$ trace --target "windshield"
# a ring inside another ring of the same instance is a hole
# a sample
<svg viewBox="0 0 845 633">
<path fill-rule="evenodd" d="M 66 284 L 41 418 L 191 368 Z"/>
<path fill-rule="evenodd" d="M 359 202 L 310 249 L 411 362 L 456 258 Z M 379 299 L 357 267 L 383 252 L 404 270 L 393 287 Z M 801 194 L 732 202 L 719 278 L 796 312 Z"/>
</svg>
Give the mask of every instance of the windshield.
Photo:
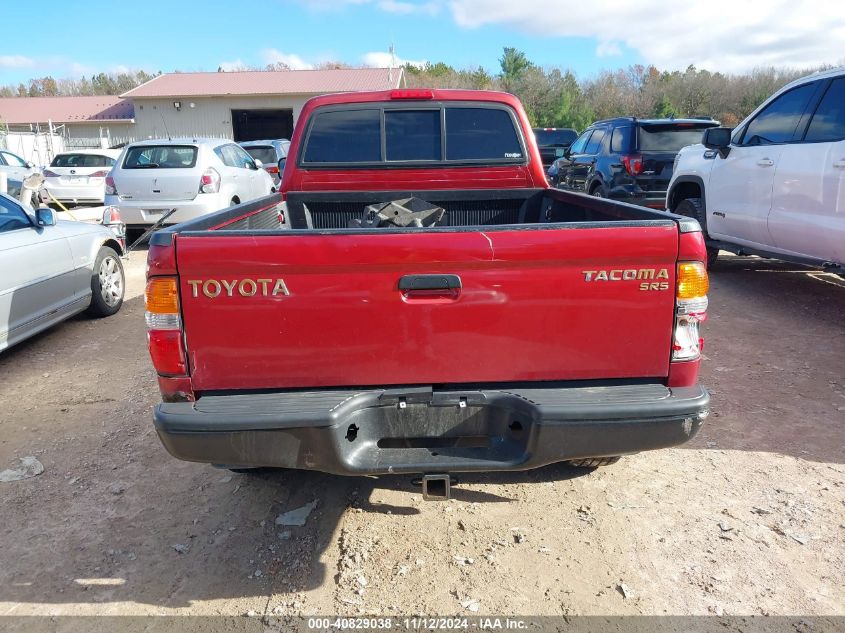
<svg viewBox="0 0 845 633">
<path fill-rule="evenodd" d="M 171 145 L 157 145 L 155 146 L 139 146 L 131 147 L 127 152 L 123 165 L 123 169 L 176 168 L 191 168 L 195 166 L 197 158 L 197 148 L 193 146 Z"/>
<path fill-rule="evenodd" d="M 639 125 L 639 151 L 646 151 L 677 152 L 683 147 L 701 142 L 703 130 L 714 125 L 676 124 L 663 124 L 659 125 Z"/>
<path fill-rule="evenodd" d="M 275 148 L 271 146 L 249 146 L 242 148 L 254 159 L 261 161 L 263 165 L 268 166 L 277 164 L 276 152 Z"/>
<path fill-rule="evenodd" d="M 577 137 L 577 133 L 574 130 L 568 129 L 534 129 L 538 146 L 559 146 L 561 147 L 570 145 Z"/>
</svg>

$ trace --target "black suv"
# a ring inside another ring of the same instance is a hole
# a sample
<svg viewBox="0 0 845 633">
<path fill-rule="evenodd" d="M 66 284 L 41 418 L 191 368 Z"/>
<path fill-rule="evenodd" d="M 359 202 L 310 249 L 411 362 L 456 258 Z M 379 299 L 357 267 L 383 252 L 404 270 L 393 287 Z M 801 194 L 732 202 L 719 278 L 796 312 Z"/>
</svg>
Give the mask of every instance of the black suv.
<svg viewBox="0 0 845 633">
<path fill-rule="evenodd" d="M 666 191 L 672 175 L 674 160 L 679 150 L 685 146 L 700 143 L 704 129 L 718 126 L 719 122 L 710 119 L 642 119 L 627 117 L 595 122 L 578 137 L 560 158 L 556 159 L 548 171 L 549 180 L 553 186 L 659 209 L 665 209 Z"/>
<path fill-rule="evenodd" d="M 577 131 L 571 128 L 533 128 L 536 141 L 539 148 L 543 165 L 547 168 L 559 157 L 563 155 L 563 151 L 571 145 L 574 140 L 578 137 Z"/>
</svg>

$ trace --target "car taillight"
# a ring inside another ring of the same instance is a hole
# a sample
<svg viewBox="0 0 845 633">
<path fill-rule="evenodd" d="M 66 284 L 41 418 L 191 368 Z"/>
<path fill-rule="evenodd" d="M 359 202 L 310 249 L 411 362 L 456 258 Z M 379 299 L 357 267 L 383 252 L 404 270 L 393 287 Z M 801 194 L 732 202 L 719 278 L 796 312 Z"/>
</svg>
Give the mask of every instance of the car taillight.
<svg viewBox="0 0 845 633">
<path fill-rule="evenodd" d="M 709 281 L 705 263 L 697 262 L 682 262 L 678 264 L 676 291 L 676 316 L 672 355 L 672 361 L 687 361 L 699 359 L 703 342 L 699 333 L 699 323 L 705 320 L 708 303 L 707 293 L 709 288 Z"/>
<path fill-rule="evenodd" d="M 124 224 L 117 208 L 113 206 L 107 206 L 104 210 L 101 222 L 104 226 L 108 227 L 115 235 L 124 250 L 126 246 L 125 241 L 126 233 Z"/>
<path fill-rule="evenodd" d="M 148 330 L 148 343 L 149 351 L 154 367 L 160 376 L 187 376 L 187 365 L 184 347 L 178 286 L 178 278 L 171 276 L 148 278 L 145 293 L 145 319 Z"/>
<path fill-rule="evenodd" d="M 273 166 L 269 166 L 264 169 L 269 173 L 274 174 L 280 173 L 277 165 Z"/>
<path fill-rule="evenodd" d="M 109 171 L 107 170 L 100 170 L 89 175 L 90 178 L 102 178 L 106 177 L 109 173 Z"/>
<path fill-rule="evenodd" d="M 622 162 L 628 174 L 632 176 L 636 176 L 642 173 L 643 169 L 643 159 L 641 155 L 629 155 L 622 157 Z"/>
<path fill-rule="evenodd" d="M 214 168 L 208 167 L 201 177 L 200 187 L 199 189 L 201 193 L 216 193 L 219 191 L 221 179 L 220 175 Z"/>
<path fill-rule="evenodd" d="M 113 206 L 109 206 L 104 209 L 102 224 L 107 225 L 118 224 L 122 223 L 122 218 L 117 208 Z"/>
<path fill-rule="evenodd" d="M 43 176 L 46 177 L 59 177 L 59 174 L 47 169 L 46 168 L 43 172 Z"/>
<path fill-rule="evenodd" d="M 107 174 L 105 184 L 105 195 L 118 195 L 118 193 L 113 177 Z"/>
</svg>

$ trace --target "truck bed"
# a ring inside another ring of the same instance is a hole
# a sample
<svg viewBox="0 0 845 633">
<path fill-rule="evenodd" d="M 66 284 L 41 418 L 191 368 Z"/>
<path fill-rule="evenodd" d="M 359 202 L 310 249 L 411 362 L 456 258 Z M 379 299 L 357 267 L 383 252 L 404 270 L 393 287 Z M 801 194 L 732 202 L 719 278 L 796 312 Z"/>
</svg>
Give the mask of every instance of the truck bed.
<svg viewBox="0 0 845 633">
<path fill-rule="evenodd" d="M 368 205 L 415 197 L 445 209 L 444 221 L 429 230 L 465 227 L 521 226 L 541 224 L 582 223 L 625 223 L 684 222 L 684 218 L 667 213 L 557 189 L 538 188 L 534 189 L 466 190 L 419 190 L 356 192 L 290 192 L 285 201 L 275 194 L 179 225 L 174 231 L 183 234 L 206 231 L 337 230 L 348 232 L 350 220 L 362 217 Z M 351 229 L 363 231 L 421 230 L 416 228 L 398 229 L 379 228 L 375 229 Z"/>
</svg>

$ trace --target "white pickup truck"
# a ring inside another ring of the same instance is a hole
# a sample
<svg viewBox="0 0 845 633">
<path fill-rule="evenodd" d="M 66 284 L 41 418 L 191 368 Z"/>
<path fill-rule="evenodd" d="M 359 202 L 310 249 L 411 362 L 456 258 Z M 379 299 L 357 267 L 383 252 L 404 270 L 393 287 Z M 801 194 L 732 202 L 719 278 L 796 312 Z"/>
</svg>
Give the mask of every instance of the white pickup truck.
<svg viewBox="0 0 845 633">
<path fill-rule="evenodd" d="M 709 265 L 713 263 L 721 250 L 798 262 L 822 267 L 842 274 L 845 270 L 845 67 L 800 78 L 774 94 L 734 129 L 712 128 L 705 131 L 702 144 L 685 147 L 677 156 L 667 195 L 667 208 L 675 213 L 699 219 L 707 240 Z"/>
</svg>

